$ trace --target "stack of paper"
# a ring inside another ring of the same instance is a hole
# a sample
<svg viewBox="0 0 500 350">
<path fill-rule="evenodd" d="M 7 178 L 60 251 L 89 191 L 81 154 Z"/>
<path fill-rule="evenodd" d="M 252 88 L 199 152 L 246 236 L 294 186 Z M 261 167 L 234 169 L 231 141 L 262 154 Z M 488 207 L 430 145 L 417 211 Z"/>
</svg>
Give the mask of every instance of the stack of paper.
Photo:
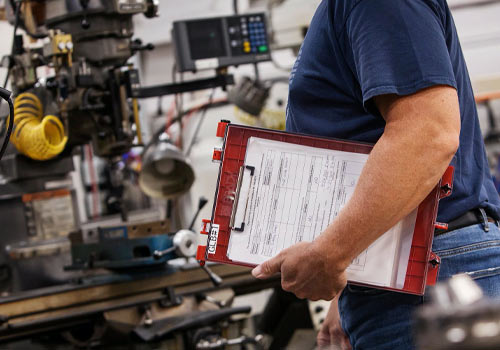
<svg viewBox="0 0 500 350">
<path fill-rule="evenodd" d="M 240 227 L 244 222 L 244 231 L 232 230 L 227 255 L 233 261 L 256 265 L 265 261 L 294 244 L 303 241 L 312 241 L 333 221 L 352 194 L 368 155 L 317 148 L 251 137 L 248 142 L 244 165 L 254 167 L 253 176 L 250 170 L 244 170 L 237 205 L 234 227 Z M 354 260 L 347 271 L 349 281 L 371 284 L 386 287 L 403 288 L 417 213 L 415 210 L 382 236 Z"/>
</svg>

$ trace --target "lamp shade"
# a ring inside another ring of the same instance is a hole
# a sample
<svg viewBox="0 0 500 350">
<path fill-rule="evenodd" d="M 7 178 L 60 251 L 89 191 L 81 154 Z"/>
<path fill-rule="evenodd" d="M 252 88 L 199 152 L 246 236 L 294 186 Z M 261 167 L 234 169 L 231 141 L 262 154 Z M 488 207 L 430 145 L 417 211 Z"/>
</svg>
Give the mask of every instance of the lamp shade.
<svg viewBox="0 0 500 350">
<path fill-rule="evenodd" d="M 147 195 L 151 197 L 164 199 L 173 198 L 186 193 L 190 188 L 194 181 L 194 172 L 188 160 L 179 149 L 168 141 L 160 140 L 147 149 L 143 157 L 142 168 L 139 177 L 139 185 L 142 191 Z"/>
</svg>

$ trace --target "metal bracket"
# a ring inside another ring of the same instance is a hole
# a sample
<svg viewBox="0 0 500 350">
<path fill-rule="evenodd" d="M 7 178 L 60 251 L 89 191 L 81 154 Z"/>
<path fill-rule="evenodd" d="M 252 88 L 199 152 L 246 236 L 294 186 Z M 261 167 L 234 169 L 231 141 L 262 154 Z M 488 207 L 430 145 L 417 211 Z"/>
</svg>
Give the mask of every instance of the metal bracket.
<svg viewBox="0 0 500 350">
<path fill-rule="evenodd" d="M 224 89 L 227 85 L 234 85 L 234 76 L 230 74 L 219 74 L 212 78 L 202 79 L 177 83 L 144 87 L 136 87 L 134 86 L 128 90 L 129 97 L 138 98 L 147 98 L 175 94 L 221 87 Z"/>
<path fill-rule="evenodd" d="M 164 293 L 165 297 L 159 301 L 160 306 L 166 308 L 181 305 L 183 300 L 181 296 L 175 294 L 174 288 L 172 287 L 167 287 L 163 290 L 163 295 Z"/>
</svg>

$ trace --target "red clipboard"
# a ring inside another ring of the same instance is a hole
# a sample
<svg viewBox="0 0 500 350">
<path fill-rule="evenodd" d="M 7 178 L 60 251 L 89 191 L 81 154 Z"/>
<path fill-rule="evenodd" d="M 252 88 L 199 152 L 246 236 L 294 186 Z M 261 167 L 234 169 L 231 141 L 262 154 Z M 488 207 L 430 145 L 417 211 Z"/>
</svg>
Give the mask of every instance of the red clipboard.
<svg viewBox="0 0 500 350">
<path fill-rule="evenodd" d="M 213 155 L 213 161 L 220 162 L 220 166 L 214 203 L 211 220 L 203 220 L 201 233 L 207 235 L 207 246 L 198 245 L 197 258 L 201 265 L 208 261 L 253 267 L 252 265 L 244 264 L 230 260 L 227 256 L 228 245 L 231 232 L 230 223 L 234 205 L 240 171 L 244 163 L 247 144 L 250 137 L 254 137 L 333 150 L 369 154 L 374 145 L 369 144 L 311 136 L 239 125 L 231 124 L 227 121 L 223 121 L 218 124 L 217 136 L 225 138 L 221 149 L 215 149 Z M 441 180 L 426 198 L 418 207 L 417 215 L 404 286 L 402 289 L 398 289 L 374 286 L 372 287 L 419 295 L 423 295 L 426 286 L 435 284 L 438 274 L 440 258 L 431 251 L 434 232 L 435 227 L 446 228 L 446 224 L 437 223 L 436 220 L 439 200 L 451 194 L 453 181 L 453 167 L 449 166 Z M 212 230 L 216 225 L 218 230 Z"/>
</svg>

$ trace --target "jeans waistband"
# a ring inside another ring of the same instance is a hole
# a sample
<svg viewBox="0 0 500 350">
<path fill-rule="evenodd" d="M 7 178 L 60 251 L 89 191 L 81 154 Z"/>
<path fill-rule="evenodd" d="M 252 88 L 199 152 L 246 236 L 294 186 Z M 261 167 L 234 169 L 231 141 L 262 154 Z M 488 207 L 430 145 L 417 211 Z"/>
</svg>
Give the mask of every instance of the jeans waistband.
<svg viewBox="0 0 500 350">
<path fill-rule="evenodd" d="M 486 211 L 482 208 L 475 208 L 467 212 L 453 220 L 448 223 L 448 229 L 435 229 L 434 235 L 438 236 L 444 233 L 459 229 L 468 226 L 476 224 L 481 224 L 486 232 L 489 230 L 489 223 L 492 223 L 498 226 L 498 221 L 491 217 L 487 215 Z"/>
</svg>

